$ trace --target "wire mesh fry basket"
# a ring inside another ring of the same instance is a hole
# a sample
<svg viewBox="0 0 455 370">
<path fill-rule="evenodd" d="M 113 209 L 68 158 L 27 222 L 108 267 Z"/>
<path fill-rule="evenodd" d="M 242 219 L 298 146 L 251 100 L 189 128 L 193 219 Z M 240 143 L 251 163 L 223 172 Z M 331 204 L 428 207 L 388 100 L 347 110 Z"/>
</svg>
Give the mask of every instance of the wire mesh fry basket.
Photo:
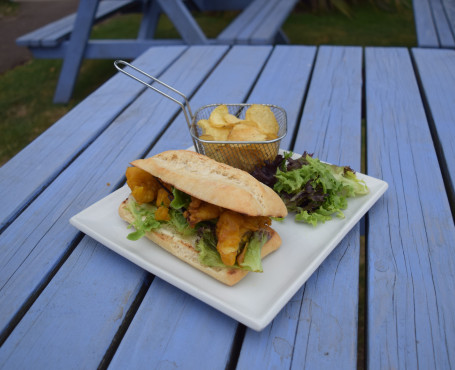
<svg viewBox="0 0 455 370">
<path fill-rule="evenodd" d="M 122 60 L 118 60 L 113 63 L 119 72 L 123 73 L 153 90 L 159 93 L 179 105 L 184 114 L 195 149 L 198 153 L 203 154 L 215 160 L 241 169 L 250 172 L 257 166 L 263 164 L 265 160 L 273 160 L 278 153 L 281 141 L 287 133 L 287 120 L 286 113 L 284 109 L 275 105 L 269 104 L 254 104 L 270 108 L 275 118 L 278 125 L 278 133 L 273 139 L 260 141 L 238 141 L 226 140 L 218 141 L 207 138 L 198 122 L 202 120 L 209 120 L 211 114 L 215 109 L 221 105 L 226 106 L 229 114 L 241 120 L 245 120 L 245 116 L 247 111 L 253 104 L 225 104 L 225 103 L 205 105 L 198 109 L 193 116 L 187 97 L 179 91 L 132 65 Z M 151 85 L 152 81 L 156 82 L 183 98 L 184 102 L 178 100 L 166 93 Z M 121 67 L 122 66 L 131 68 L 140 74 L 150 79 L 151 81 L 147 81 L 138 77 Z"/>
</svg>

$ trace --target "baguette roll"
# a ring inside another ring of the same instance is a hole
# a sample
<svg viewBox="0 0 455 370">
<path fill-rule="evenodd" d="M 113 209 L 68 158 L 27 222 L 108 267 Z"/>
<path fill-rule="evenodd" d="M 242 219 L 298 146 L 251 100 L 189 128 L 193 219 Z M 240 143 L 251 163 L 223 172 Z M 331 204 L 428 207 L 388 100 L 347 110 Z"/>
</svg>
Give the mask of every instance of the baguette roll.
<svg viewBox="0 0 455 370">
<path fill-rule="evenodd" d="M 213 232 L 209 230 L 209 240 L 213 236 L 217 242 L 216 247 L 223 262 L 210 265 L 200 255 L 198 237 L 194 231 L 190 236 L 181 234 L 176 229 L 165 222 L 153 227 L 143 228 L 138 237 L 144 236 L 186 263 L 225 284 L 231 286 L 243 279 L 250 271 L 262 271 L 260 260 L 280 247 L 282 238 L 268 226 L 271 222 L 270 217 L 284 217 L 288 214 L 286 207 L 279 196 L 271 189 L 258 181 L 246 172 L 215 161 L 207 157 L 192 151 L 176 150 L 161 153 L 150 158 L 133 161 L 131 164 L 139 169 L 140 174 L 150 178 L 154 182 L 158 181 L 170 193 L 169 189 L 174 188 L 191 197 L 192 201 L 180 210 L 180 216 L 190 221 L 195 213 L 198 217 L 204 213 L 202 208 L 196 208 L 205 201 L 217 215 L 204 218 L 212 223 Z M 120 205 L 118 210 L 120 217 L 131 225 L 145 217 L 137 215 L 136 201 L 132 195 Z M 227 259 L 223 242 L 237 249 L 237 256 L 231 254 L 232 259 Z M 253 242 L 249 242 L 250 233 L 260 232 L 260 241 L 250 248 Z M 245 270 L 244 259 L 246 264 L 245 250 L 249 256 L 249 261 L 256 261 Z M 195 227 L 199 225 L 189 223 L 188 227 Z M 232 233 L 232 226 L 238 233 Z M 237 257 L 240 262 L 234 263 Z M 167 203 L 167 207 L 173 206 Z M 161 209 L 163 204 L 158 205 Z"/>
<path fill-rule="evenodd" d="M 248 274 L 248 270 L 243 270 L 236 268 L 222 268 L 206 266 L 200 263 L 198 253 L 195 248 L 196 236 L 186 236 L 180 235 L 170 228 L 165 227 L 157 230 L 147 232 L 145 236 L 150 240 L 176 257 L 215 279 L 229 286 L 233 286 L 241 280 Z M 263 258 L 278 249 L 281 244 L 281 237 L 273 230 L 271 237 L 261 250 L 261 257 Z M 119 206 L 119 214 L 122 219 L 129 223 L 133 223 L 134 219 L 126 204 L 128 198 Z"/>
</svg>

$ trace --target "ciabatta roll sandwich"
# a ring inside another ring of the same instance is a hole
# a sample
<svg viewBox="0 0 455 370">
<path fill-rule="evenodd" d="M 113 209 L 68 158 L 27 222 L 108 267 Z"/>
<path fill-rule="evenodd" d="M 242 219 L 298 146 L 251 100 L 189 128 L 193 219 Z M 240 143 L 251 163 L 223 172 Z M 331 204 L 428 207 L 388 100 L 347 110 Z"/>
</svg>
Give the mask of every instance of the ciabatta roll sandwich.
<svg viewBox="0 0 455 370">
<path fill-rule="evenodd" d="M 210 276 L 228 285 L 235 285 L 251 271 L 262 272 L 261 259 L 281 246 L 281 237 L 270 227 L 273 217 L 281 218 L 287 215 L 286 207 L 278 195 L 271 189 L 255 179 L 246 172 L 218 162 L 195 152 L 183 150 L 162 152 L 150 158 L 133 161 L 126 171 L 127 183 L 131 190 L 131 195 L 119 206 L 119 215 L 135 230 L 127 236 L 134 241 L 144 236 L 177 257 Z"/>
</svg>

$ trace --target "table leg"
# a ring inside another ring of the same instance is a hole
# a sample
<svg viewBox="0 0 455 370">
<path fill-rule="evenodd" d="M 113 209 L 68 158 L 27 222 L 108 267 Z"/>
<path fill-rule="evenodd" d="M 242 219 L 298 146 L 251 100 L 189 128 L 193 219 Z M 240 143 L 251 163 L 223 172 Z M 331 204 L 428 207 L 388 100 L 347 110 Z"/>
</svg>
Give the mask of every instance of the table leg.
<svg viewBox="0 0 455 370">
<path fill-rule="evenodd" d="M 192 45 L 195 44 L 208 44 L 208 41 L 205 35 L 182 0 L 156 0 L 161 8 L 167 15 L 170 19 L 186 44 Z"/>
<path fill-rule="evenodd" d="M 91 31 L 99 1 L 97 0 L 80 0 L 74 27 L 64 58 L 63 63 L 54 97 L 54 103 L 64 103 L 68 102 L 72 94 L 79 70 L 81 64 L 84 57 L 85 50 L 89 36 Z"/>
<path fill-rule="evenodd" d="M 144 3 L 143 15 L 140 27 L 138 34 L 138 39 L 153 39 L 158 23 L 161 10 L 160 6 L 156 0 L 151 0 Z"/>
</svg>

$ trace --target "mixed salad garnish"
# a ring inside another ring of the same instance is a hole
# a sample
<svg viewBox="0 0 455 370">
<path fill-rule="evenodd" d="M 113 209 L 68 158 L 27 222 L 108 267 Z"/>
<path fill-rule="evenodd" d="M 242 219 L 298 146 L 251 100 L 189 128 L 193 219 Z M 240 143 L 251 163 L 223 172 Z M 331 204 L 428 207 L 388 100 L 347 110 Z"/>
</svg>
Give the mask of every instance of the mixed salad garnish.
<svg viewBox="0 0 455 370">
<path fill-rule="evenodd" d="M 308 223 L 314 226 L 332 219 L 333 215 L 341 218 L 345 217 L 343 212 L 347 207 L 347 198 L 366 194 L 370 191 L 364 181 L 357 178 L 355 171 L 348 166 L 338 166 L 322 162 L 305 151 L 302 156 L 296 159 L 292 159 L 293 153 L 286 151 L 283 155 L 279 154 L 273 161 L 266 161 L 264 166 L 254 169 L 251 174 L 257 179 L 270 187 L 279 194 L 290 212 L 295 212 L 295 221 Z"/>
</svg>

